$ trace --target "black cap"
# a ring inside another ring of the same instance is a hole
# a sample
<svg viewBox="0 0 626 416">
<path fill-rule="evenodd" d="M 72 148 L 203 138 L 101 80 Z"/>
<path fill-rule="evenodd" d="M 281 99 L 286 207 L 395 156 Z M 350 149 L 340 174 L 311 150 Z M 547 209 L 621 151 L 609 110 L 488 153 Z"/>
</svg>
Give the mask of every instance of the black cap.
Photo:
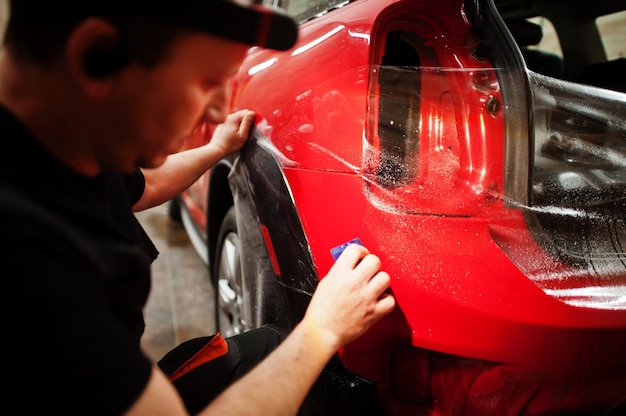
<svg viewBox="0 0 626 416">
<path fill-rule="evenodd" d="M 279 50 L 287 50 L 294 46 L 298 36 L 298 29 L 295 21 L 277 9 L 272 9 L 252 3 L 243 4 L 241 0 L 236 1 L 224 0 L 176 0 L 172 3 L 154 1 L 148 2 L 139 0 L 135 2 L 127 0 L 125 4 L 148 4 L 149 9 L 142 12 L 163 21 L 250 45 Z"/>
<path fill-rule="evenodd" d="M 294 20 L 278 9 L 259 5 L 256 0 L 174 0 L 170 2 L 149 0 L 12 0 L 11 8 L 21 8 L 28 11 L 29 19 L 39 19 L 54 22 L 50 19 L 74 19 L 89 16 L 108 16 L 116 14 L 126 14 L 149 17 L 165 23 L 176 25 L 187 29 L 202 32 L 249 45 L 279 50 L 288 50 L 296 43 L 298 35 L 298 29 Z"/>
</svg>

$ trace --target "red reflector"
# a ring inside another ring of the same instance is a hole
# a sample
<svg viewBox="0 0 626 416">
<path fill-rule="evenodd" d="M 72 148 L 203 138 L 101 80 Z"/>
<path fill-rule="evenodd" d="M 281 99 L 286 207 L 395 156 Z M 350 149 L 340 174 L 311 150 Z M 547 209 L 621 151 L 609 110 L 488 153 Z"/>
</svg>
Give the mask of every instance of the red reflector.
<svg viewBox="0 0 626 416">
<path fill-rule="evenodd" d="M 268 252 L 269 257 L 275 276 L 281 276 L 281 272 L 279 266 L 275 251 L 267 228 L 264 224 L 260 224 L 260 228 L 262 233 L 265 245 Z"/>
</svg>

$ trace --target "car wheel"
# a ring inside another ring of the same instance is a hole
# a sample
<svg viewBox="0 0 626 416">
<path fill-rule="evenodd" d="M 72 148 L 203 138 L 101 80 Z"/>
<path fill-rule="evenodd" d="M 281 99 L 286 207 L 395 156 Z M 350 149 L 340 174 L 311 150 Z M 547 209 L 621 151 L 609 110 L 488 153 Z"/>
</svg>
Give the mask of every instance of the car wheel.
<svg viewBox="0 0 626 416">
<path fill-rule="evenodd" d="M 181 205 L 180 197 L 175 197 L 169 201 L 168 206 L 168 215 L 170 219 L 176 222 L 181 223 L 182 223 L 181 210 L 180 204 Z"/>
<path fill-rule="evenodd" d="M 215 310 L 216 328 L 223 336 L 227 337 L 244 332 L 245 326 L 243 310 L 242 273 L 240 258 L 240 248 L 234 207 L 231 207 L 227 212 L 222 222 L 218 236 L 213 278 L 215 293 Z"/>
</svg>

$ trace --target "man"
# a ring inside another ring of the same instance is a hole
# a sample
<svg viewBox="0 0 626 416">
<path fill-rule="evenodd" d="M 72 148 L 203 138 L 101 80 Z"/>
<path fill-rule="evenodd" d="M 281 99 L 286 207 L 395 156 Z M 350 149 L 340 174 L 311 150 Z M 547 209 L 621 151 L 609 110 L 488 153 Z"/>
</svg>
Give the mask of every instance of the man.
<svg viewBox="0 0 626 416">
<path fill-rule="evenodd" d="M 186 405 L 166 375 L 144 355 L 138 344 L 143 330 L 142 310 L 150 288 L 149 265 L 157 253 L 131 212 L 171 198 L 220 158 L 242 147 L 255 114 L 244 110 L 226 118 L 227 80 L 237 71 L 250 45 L 289 50 L 296 41 L 297 30 L 291 20 L 255 6 L 243 6 L 222 0 L 179 0 L 170 4 L 143 0 L 13 0 L 0 64 L 0 217 L 4 220 L 1 255 L 4 283 L 1 301 L 4 323 L 5 377 L 3 405 L 20 413 L 167 415 L 187 414 Z M 385 292 L 390 282 L 377 257 L 362 246 L 350 245 L 319 284 L 303 319 L 269 356 L 227 388 L 198 414 L 295 414 L 326 363 L 340 347 L 354 340 L 394 307 L 394 299 Z M 203 121 L 225 123 L 213 141 L 203 148 L 177 154 L 183 139 Z M 217 341 L 217 357 L 229 356 L 228 345 Z"/>
</svg>

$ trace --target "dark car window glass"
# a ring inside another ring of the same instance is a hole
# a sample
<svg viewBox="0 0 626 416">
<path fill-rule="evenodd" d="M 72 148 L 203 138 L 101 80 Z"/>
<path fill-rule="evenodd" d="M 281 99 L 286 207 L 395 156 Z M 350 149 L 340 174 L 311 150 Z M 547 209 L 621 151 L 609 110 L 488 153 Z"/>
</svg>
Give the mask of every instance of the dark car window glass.
<svg viewBox="0 0 626 416">
<path fill-rule="evenodd" d="M 340 7 L 350 2 L 352 0 L 266 0 L 262 3 L 283 9 L 286 13 L 300 23 L 308 20 L 335 8 Z"/>
</svg>

